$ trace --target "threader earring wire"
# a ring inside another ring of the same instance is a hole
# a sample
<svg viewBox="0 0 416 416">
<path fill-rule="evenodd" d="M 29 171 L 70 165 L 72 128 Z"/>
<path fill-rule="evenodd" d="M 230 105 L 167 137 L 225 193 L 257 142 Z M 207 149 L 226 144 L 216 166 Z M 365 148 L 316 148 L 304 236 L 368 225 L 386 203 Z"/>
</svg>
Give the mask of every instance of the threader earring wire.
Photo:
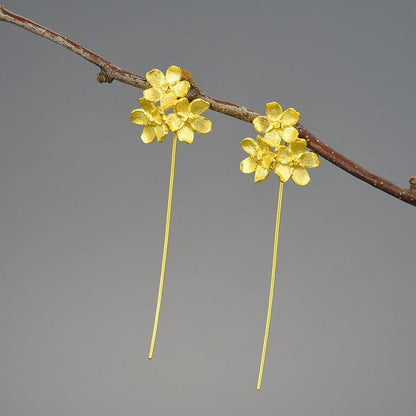
<svg viewBox="0 0 416 416">
<path fill-rule="evenodd" d="M 261 389 L 263 375 L 269 335 L 273 303 L 274 291 L 276 276 L 276 270 L 279 234 L 280 222 L 282 204 L 283 190 L 284 183 L 279 180 L 279 188 L 277 206 L 275 227 L 272 264 L 272 268 L 271 272 L 268 305 L 266 321 L 263 344 L 257 383 L 257 390 Z"/>
<path fill-rule="evenodd" d="M 163 294 L 164 281 L 169 238 L 170 225 L 172 205 L 174 182 L 176 157 L 177 141 L 177 134 L 173 133 L 173 138 L 171 158 L 170 174 L 168 195 L 166 216 L 165 229 L 164 241 L 162 259 L 160 276 L 157 300 L 154 322 L 150 346 L 149 351 L 148 358 L 150 361 L 153 357 L 154 350 L 158 327 L 160 314 L 161 305 Z"/>
</svg>

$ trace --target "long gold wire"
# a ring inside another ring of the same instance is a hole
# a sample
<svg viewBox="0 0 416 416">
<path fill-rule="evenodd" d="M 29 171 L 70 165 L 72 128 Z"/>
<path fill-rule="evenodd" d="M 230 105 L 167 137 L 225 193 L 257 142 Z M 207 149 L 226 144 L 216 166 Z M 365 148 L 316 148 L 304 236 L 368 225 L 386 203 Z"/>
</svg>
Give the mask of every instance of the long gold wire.
<svg viewBox="0 0 416 416">
<path fill-rule="evenodd" d="M 284 183 L 280 181 L 277 207 L 274 240 L 273 252 L 272 267 L 271 273 L 268 306 L 265 329 L 262 351 L 259 371 L 257 385 L 257 390 L 261 389 L 265 361 L 268 342 L 269 333 L 273 302 L 273 298 L 275 282 L 276 269 L 277 255 L 279 232 L 281 211 L 283 191 L 283 187 Z"/>
<path fill-rule="evenodd" d="M 164 244 L 163 249 L 160 278 L 154 323 L 152 335 L 148 357 L 148 359 L 152 359 L 153 357 L 154 350 L 157 332 L 159 320 L 162 297 L 163 291 L 165 272 L 166 262 L 168 247 L 170 224 L 171 211 L 172 207 L 172 202 L 174 183 L 175 164 L 176 158 L 177 139 L 177 135 L 175 133 L 173 136 L 173 140 L 171 158 L 170 176 L 169 185 L 167 207 L 165 227 Z"/>
</svg>

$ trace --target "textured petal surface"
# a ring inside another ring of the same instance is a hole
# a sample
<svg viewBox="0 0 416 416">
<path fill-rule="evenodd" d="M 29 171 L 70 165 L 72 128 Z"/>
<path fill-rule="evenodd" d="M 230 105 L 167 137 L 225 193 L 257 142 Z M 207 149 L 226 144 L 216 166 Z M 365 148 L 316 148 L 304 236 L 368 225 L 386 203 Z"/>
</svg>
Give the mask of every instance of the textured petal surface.
<svg viewBox="0 0 416 416">
<path fill-rule="evenodd" d="M 184 123 L 184 121 L 174 113 L 172 113 L 167 115 L 166 120 L 170 130 L 172 131 L 176 131 L 183 127 Z"/>
<path fill-rule="evenodd" d="M 275 173 L 279 178 L 282 182 L 287 182 L 291 176 L 292 168 L 287 165 L 282 165 L 280 164 L 276 166 L 274 170 Z"/>
<path fill-rule="evenodd" d="M 290 108 L 284 111 L 281 116 L 280 121 L 286 126 L 292 126 L 296 124 L 299 121 L 300 117 L 300 113 L 295 110 L 296 109 Z"/>
<path fill-rule="evenodd" d="M 305 186 L 309 183 L 310 179 L 310 177 L 306 169 L 302 168 L 294 168 L 293 171 L 292 175 L 292 179 L 297 185 L 301 186 Z"/>
<path fill-rule="evenodd" d="M 165 126 L 166 125 L 160 125 L 162 126 L 157 126 L 154 128 L 157 140 L 159 141 L 157 142 L 163 142 L 165 138 L 166 138 L 169 131 L 168 130 Z"/>
<path fill-rule="evenodd" d="M 179 100 L 175 106 L 174 110 L 179 116 L 184 118 L 189 116 L 190 110 L 190 106 L 189 102 L 187 98 L 183 98 Z"/>
<path fill-rule="evenodd" d="M 306 146 L 306 140 L 300 139 L 299 139 L 294 142 L 290 143 L 290 149 L 293 153 L 294 155 L 298 155 L 302 154 L 305 150 Z"/>
<path fill-rule="evenodd" d="M 140 125 L 144 125 L 148 123 L 149 121 L 149 119 L 145 113 L 143 109 L 136 109 L 132 111 L 130 115 L 130 119 L 132 123 Z"/>
<path fill-rule="evenodd" d="M 210 132 L 212 128 L 212 122 L 204 117 L 200 116 L 199 116 L 192 120 L 191 125 L 195 132 L 196 132 L 200 134 L 206 134 Z"/>
<path fill-rule="evenodd" d="M 166 78 L 165 77 L 163 73 L 158 69 L 152 69 L 152 70 L 146 73 L 146 80 L 154 87 L 158 88 L 164 83 Z"/>
<path fill-rule="evenodd" d="M 141 138 L 144 143 L 148 144 L 153 142 L 156 137 L 156 134 L 154 128 L 150 126 L 145 126 L 142 133 Z"/>
<path fill-rule="evenodd" d="M 241 172 L 248 174 L 255 172 L 257 165 L 257 163 L 253 160 L 251 156 L 248 156 L 247 158 L 242 161 L 241 160 L 240 167 Z"/>
<path fill-rule="evenodd" d="M 270 146 L 272 147 L 276 147 L 280 144 L 281 140 L 281 139 L 277 131 L 272 131 L 270 132 L 265 134 L 262 140 Z"/>
<path fill-rule="evenodd" d="M 180 68 L 176 66 L 170 66 L 167 70 L 166 74 L 166 78 L 169 83 L 172 84 L 178 83 L 181 77 L 182 73 L 182 72 Z"/>
<path fill-rule="evenodd" d="M 263 141 L 263 137 L 259 136 L 257 136 L 258 152 L 264 154 L 262 153 L 270 152 L 270 146 L 266 143 Z"/>
<path fill-rule="evenodd" d="M 150 114 L 152 114 L 152 113 L 156 108 L 155 104 L 151 101 L 148 100 L 144 98 L 141 98 L 138 100 L 141 107 L 142 107 L 144 111 Z"/>
<path fill-rule="evenodd" d="M 177 98 L 178 97 L 185 97 L 188 92 L 190 88 L 190 85 L 188 81 L 183 80 L 183 81 L 178 82 L 177 84 L 172 87 L 173 91 Z"/>
<path fill-rule="evenodd" d="M 269 102 L 271 103 L 267 103 L 265 107 L 265 112 L 268 119 L 272 121 L 277 121 L 282 112 L 282 109 L 280 105 L 276 102 Z"/>
<path fill-rule="evenodd" d="M 281 137 L 285 142 L 290 143 L 294 141 L 298 138 L 298 131 L 293 127 L 288 127 L 283 130 L 279 132 Z"/>
<path fill-rule="evenodd" d="M 178 138 L 179 140 L 184 142 L 191 143 L 193 142 L 194 137 L 194 133 L 192 129 L 188 126 L 186 124 L 177 132 Z"/>
<path fill-rule="evenodd" d="M 154 105 L 154 108 L 151 114 L 153 116 L 148 118 L 152 120 L 152 121 L 158 124 L 162 124 L 164 121 L 162 114 L 163 114 L 164 116 L 164 112 L 162 113 L 160 112 L 159 108 Z"/>
<path fill-rule="evenodd" d="M 257 165 L 257 167 L 255 171 L 254 182 L 256 182 L 256 183 L 264 180 L 267 179 L 267 178 L 269 174 L 269 170 L 260 165 Z"/>
<path fill-rule="evenodd" d="M 300 156 L 299 161 L 302 165 L 303 167 L 308 168 L 314 168 L 319 166 L 321 162 L 317 154 L 316 154 L 312 152 L 306 152 Z"/>
<path fill-rule="evenodd" d="M 266 117 L 262 116 L 257 116 L 253 121 L 253 125 L 255 129 L 255 130 L 261 133 L 266 133 L 271 130 L 272 126 L 272 125 Z"/>
<path fill-rule="evenodd" d="M 155 88 L 149 88 L 143 91 L 143 97 L 148 100 L 154 102 L 159 101 L 161 94 L 159 90 Z"/>
<path fill-rule="evenodd" d="M 271 167 L 273 160 L 273 158 L 272 153 L 264 153 L 261 162 L 262 166 L 268 169 Z"/>
<path fill-rule="evenodd" d="M 281 146 L 283 147 L 279 148 L 277 160 L 281 164 L 289 165 L 293 158 L 293 155 L 291 151 L 286 147 Z"/>
<path fill-rule="evenodd" d="M 176 96 L 173 92 L 168 92 L 170 93 L 164 94 L 162 95 L 160 99 L 160 104 L 161 108 L 166 109 L 167 109 L 175 105 L 177 101 L 177 97 Z"/>
<path fill-rule="evenodd" d="M 199 115 L 203 113 L 208 110 L 210 106 L 208 102 L 202 99 L 194 99 L 190 104 L 190 111 L 191 113 Z"/>
<path fill-rule="evenodd" d="M 242 140 L 240 144 L 243 150 L 247 153 L 251 155 L 257 154 L 256 153 L 259 148 L 258 145 L 253 139 L 250 138 L 246 138 Z"/>
</svg>

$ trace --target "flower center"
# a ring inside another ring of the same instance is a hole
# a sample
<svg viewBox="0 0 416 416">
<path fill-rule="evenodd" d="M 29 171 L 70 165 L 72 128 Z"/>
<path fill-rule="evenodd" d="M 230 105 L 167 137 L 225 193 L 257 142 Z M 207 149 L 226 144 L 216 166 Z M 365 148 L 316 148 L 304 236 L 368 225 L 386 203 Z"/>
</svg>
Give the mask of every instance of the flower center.
<svg viewBox="0 0 416 416">
<path fill-rule="evenodd" d="M 164 92 L 166 92 L 170 89 L 169 84 L 166 84 L 166 83 L 162 85 L 160 89 Z"/>
</svg>

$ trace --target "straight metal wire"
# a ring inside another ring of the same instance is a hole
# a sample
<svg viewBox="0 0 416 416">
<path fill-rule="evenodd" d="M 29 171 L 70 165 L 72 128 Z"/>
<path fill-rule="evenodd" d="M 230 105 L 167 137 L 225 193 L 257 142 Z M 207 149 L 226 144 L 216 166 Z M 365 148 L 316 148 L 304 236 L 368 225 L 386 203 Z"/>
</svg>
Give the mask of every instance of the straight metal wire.
<svg viewBox="0 0 416 416">
<path fill-rule="evenodd" d="M 284 183 L 280 181 L 277 206 L 275 229 L 274 238 L 273 254 L 271 276 L 270 281 L 270 285 L 268 305 L 265 329 L 262 351 L 259 371 L 257 385 L 257 390 L 261 389 L 263 375 L 266 355 L 267 349 L 270 326 L 272 311 L 275 282 L 277 256 L 279 233 L 281 210 L 282 205 L 283 187 Z"/>
<path fill-rule="evenodd" d="M 159 285 L 155 316 L 153 329 L 148 358 L 152 360 L 154 351 L 155 344 L 158 326 L 163 292 L 165 274 L 166 262 L 168 248 L 170 224 L 172 206 L 172 202 L 174 183 L 175 166 L 177 142 L 177 135 L 174 133 L 173 138 L 171 161 L 169 185 L 167 207 L 165 227 L 164 243 L 163 250 Z"/>
</svg>

